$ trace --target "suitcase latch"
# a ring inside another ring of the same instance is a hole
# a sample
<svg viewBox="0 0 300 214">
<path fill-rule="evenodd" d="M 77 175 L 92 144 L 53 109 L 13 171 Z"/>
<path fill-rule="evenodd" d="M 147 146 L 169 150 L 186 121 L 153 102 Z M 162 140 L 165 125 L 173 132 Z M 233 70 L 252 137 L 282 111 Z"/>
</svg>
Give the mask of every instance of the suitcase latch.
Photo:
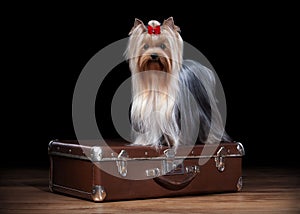
<svg viewBox="0 0 300 214">
<path fill-rule="evenodd" d="M 118 160 L 116 162 L 117 168 L 119 173 L 122 177 L 126 177 L 127 173 L 127 163 L 128 155 L 126 151 L 125 150 L 121 150 L 121 151 L 118 156 Z"/>
<path fill-rule="evenodd" d="M 183 159 L 175 159 L 175 154 L 176 154 L 174 150 L 172 149 L 166 149 L 164 152 L 166 158 L 167 159 L 163 160 L 162 172 L 163 170 L 163 175 L 169 175 L 180 174 L 184 174 L 185 172 L 184 164 L 183 163 Z"/>
<path fill-rule="evenodd" d="M 169 176 L 172 175 L 186 175 L 189 177 L 191 177 L 199 173 L 200 173 L 200 166 L 196 165 L 186 166 L 184 166 L 184 158 L 176 158 L 176 154 L 174 150 L 172 149 L 166 149 L 164 152 L 165 156 L 163 160 L 162 161 L 162 165 L 161 169 L 157 168 L 149 169 L 146 170 L 146 176 L 149 177 Z"/>
<path fill-rule="evenodd" d="M 216 157 L 215 156 L 216 168 L 221 172 L 223 172 L 225 169 L 225 157 L 227 153 L 225 147 L 222 146 L 218 151 Z"/>
</svg>

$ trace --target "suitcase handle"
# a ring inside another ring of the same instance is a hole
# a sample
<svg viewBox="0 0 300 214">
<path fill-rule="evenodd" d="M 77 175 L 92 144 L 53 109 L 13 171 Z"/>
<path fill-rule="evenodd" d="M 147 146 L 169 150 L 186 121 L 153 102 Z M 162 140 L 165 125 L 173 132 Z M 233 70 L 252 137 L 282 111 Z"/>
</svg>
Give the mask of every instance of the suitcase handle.
<svg viewBox="0 0 300 214">
<path fill-rule="evenodd" d="M 196 177 L 196 175 L 200 172 L 199 167 L 191 166 L 190 169 L 192 170 L 187 170 L 187 173 L 174 175 L 165 175 L 153 178 L 156 183 L 165 188 L 169 190 L 179 190 L 184 188 L 190 184 L 192 180 Z"/>
</svg>

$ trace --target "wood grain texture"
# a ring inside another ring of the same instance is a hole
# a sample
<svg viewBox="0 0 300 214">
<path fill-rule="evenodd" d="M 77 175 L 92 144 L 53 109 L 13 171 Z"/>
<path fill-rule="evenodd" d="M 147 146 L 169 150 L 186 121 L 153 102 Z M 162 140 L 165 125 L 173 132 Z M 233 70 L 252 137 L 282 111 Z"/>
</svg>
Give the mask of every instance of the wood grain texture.
<svg viewBox="0 0 300 214">
<path fill-rule="evenodd" d="M 181 213 L 236 213 L 240 214 L 251 213 L 300 213 L 300 170 L 296 168 L 292 169 L 262 168 L 254 168 L 250 169 L 244 169 L 243 175 L 244 181 L 244 186 L 242 192 L 232 193 L 212 194 L 206 195 L 153 199 L 97 203 L 68 196 L 50 192 L 48 188 L 48 173 L 47 169 L 1 169 L 0 185 L 0 214 L 11 213 L 17 214 L 20 213 L 28 213 L 37 214 L 48 213 L 65 214 L 70 213 L 74 214 L 85 213 Z"/>
</svg>

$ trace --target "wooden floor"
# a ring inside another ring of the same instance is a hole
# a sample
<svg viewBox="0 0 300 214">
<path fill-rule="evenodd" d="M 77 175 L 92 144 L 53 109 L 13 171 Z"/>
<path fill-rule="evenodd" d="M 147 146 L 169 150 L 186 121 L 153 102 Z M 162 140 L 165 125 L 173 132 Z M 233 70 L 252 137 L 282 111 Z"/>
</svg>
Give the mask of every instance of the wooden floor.
<svg viewBox="0 0 300 214">
<path fill-rule="evenodd" d="M 244 169 L 243 175 L 244 181 L 244 186 L 242 191 L 237 193 L 227 193 L 196 196 L 126 201 L 98 203 L 92 202 L 50 192 L 48 188 L 48 173 L 47 169 L 1 169 L 0 180 L 0 214 L 11 213 L 17 214 L 20 213 L 40 214 L 45 213 L 65 214 L 70 213 L 74 214 L 81 213 L 148 213 L 234 213 L 242 214 L 247 213 L 278 213 L 283 214 L 296 213 L 300 213 L 300 170 L 296 168 L 292 169 L 274 168 L 254 168 L 250 169 Z"/>
</svg>

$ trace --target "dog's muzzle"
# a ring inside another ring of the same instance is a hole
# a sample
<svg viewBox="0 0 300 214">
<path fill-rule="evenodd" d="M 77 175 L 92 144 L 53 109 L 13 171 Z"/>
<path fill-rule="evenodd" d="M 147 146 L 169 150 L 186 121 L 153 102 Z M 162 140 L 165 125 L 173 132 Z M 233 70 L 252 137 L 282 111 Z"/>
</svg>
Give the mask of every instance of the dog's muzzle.
<svg viewBox="0 0 300 214">
<path fill-rule="evenodd" d="M 153 53 L 150 55 L 152 60 L 157 60 L 159 56 L 158 55 L 157 53 Z"/>
<path fill-rule="evenodd" d="M 155 52 L 153 53 L 141 56 L 139 59 L 138 63 L 139 67 L 139 71 L 163 71 L 169 73 L 171 70 L 170 64 L 167 58 L 164 57 Z"/>
</svg>

